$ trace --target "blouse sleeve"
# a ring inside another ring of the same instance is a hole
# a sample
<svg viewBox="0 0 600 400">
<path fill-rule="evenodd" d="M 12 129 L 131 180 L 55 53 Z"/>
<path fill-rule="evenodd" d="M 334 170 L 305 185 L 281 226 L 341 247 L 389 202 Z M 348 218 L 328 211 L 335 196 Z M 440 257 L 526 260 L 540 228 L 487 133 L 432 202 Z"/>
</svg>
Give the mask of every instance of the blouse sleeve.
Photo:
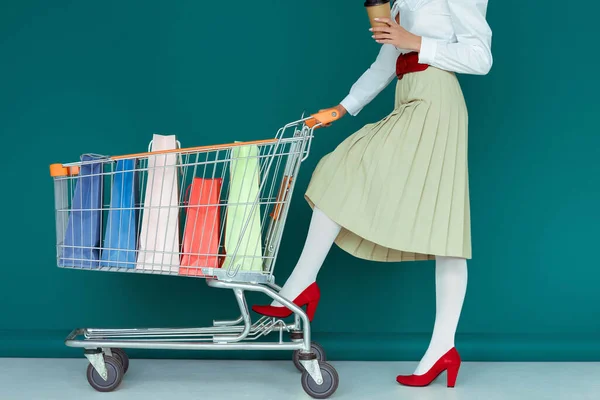
<svg viewBox="0 0 600 400">
<path fill-rule="evenodd" d="M 396 76 L 396 61 L 401 51 L 394 46 L 389 44 L 382 45 L 382 46 L 377 58 L 367 71 L 364 73 L 352 87 L 349 94 L 340 104 L 354 117 L 383 90 L 393 81 Z"/>
<path fill-rule="evenodd" d="M 490 71 L 493 61 L 491 49 L 492 32 L 486 20 L 487 0 L 448 0 L 449 7 L 457 41 L 456 43 L 445 42 L 423 37 L 419 57 L 419 62 L 452 72 L 479 75 L 485 75 Z"/>
</svg>

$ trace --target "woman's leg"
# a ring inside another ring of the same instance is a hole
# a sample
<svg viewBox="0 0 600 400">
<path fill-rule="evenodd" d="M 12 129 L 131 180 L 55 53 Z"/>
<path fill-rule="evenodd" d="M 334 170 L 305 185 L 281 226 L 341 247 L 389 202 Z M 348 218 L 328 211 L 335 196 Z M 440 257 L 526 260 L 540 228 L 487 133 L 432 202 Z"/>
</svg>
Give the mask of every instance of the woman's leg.
<svg viewBox="0 0 600 400">
<path fill-rule="evenodd" d="M 318 273 L 326 257 L 341 229 L 339 225 L 330 219 L 322 211 L 315 207 L 311 219 L 308 235 L 302 252 L 299 260 L 295 268 L 283 287 L 280 293 L 282 296 L 292 301 L 303 291 L 315 281 Z M 275 306 L 280 306 L 282 305 L 275 301 L 270 305 Z"/>
<path fill-rule="evenodd" d="M 436 318 L 432 337 L 428 350 L 415 371 L 415 375 L 421 375 L 427 372 L 435 363 L 440 358 L 455 346 L 455 336 L 466 292 L 468 276 L 466 260 L 461 258 L 441 257 L 436 257 Z"/>
</svg>

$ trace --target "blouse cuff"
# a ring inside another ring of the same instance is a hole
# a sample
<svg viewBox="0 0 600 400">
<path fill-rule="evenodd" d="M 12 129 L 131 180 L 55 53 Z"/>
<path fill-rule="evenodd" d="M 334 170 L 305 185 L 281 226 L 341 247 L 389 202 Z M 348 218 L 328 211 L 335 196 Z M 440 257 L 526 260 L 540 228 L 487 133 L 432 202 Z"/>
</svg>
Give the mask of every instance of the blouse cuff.
<svg viewBox="0 0 600 400">
<path fill-rule="evenodd" d="M 419 64 L 429 64 L 433 63 L 436 55 L 437 49 L 437 41 L 433 39 L 422 36 L 421 47 L 419 54 Z"/>
<path fill-rule="evenodd" d="M 340 104 L 347 110 L 347 112 L 353 116 L 355 116 L 361 111 L 363 107 L 359 101 L 355 99 L 352 95 L 348 95 Z"/>
</svg>

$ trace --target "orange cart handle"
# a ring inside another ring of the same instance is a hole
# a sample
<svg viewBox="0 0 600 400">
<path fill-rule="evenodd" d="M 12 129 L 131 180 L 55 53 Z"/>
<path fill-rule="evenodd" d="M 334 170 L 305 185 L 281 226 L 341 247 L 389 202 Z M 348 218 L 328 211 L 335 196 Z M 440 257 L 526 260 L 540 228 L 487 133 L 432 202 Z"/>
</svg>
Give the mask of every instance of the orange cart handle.
<svg viewBox="0 0 600 400">
<path fill-rule="evenodd" d="M 321 126 L 325 126 L 341 118 L 341 114 L 337 108 L 331 108 L 322 111 L 313 115 L 309 119 L 304 122 L 310 128 L 312 128 L 319 124 Z"/>
</svg>

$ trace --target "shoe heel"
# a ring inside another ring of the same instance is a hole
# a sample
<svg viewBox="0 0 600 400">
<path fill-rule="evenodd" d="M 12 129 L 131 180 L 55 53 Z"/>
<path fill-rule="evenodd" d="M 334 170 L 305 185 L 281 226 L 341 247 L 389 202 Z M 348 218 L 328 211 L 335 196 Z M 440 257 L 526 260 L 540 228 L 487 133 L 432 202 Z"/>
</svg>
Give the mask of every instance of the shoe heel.
<svg viewBox="0 0 600 400">
<path fill-rule="evenodd" d="M 447 370 L 447 387 L 452 388 L 454 388 L 456 383 L 457 378 L 460 367 L 460 364 L 457 365 L 449 366 Z"/>
<path fill-rule="evenodd" d="M 309 302 L 307 305 L 306 313 L 309 320 L 309 321 L 313 322 L 312 321 L 316 312 L 317 307 L 319 302 L 319 300 L 314 300 L 316 301 Z"/>
</svg>

